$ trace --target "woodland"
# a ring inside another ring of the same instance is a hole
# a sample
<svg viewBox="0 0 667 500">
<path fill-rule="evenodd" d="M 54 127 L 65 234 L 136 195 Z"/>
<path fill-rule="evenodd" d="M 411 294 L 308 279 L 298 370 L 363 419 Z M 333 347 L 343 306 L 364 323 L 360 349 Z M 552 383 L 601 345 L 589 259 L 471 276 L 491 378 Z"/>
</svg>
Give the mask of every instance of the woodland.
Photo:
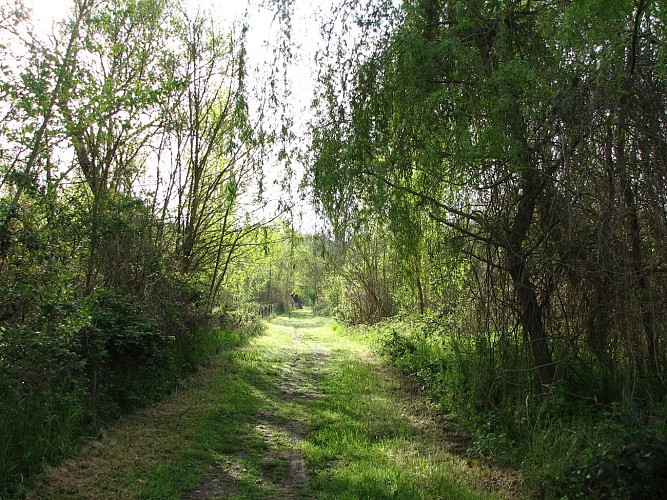
<svg viewBox="0 0 667 500">
<path fill-rule="evenodd" d="M 306 305 L 350 328 L 370 333 L 384 358 L 417 383 L 425 395 L 473 435 L 470 452 L 520 468 L 535 494 L 555 498 L 600 497 L 645 498 L 667 494 L 667 8 L 656 0 L 339 0 L 323 18 L 307 132 L 295 130 L 288 99 L 290 64 L 299 48 L 291 44 L 296 1 L 265 0 L 277 27 L 273 63 L 258 86 L 243 22 L 225 30 L 204 14 L 191 15 L 175 0 L 75 0 L 67 17 L 48 38 L 35 33 L 22 2 L 4 2 L 0 14 L 0 497 L 12 497 L 45 465 L 66 456 L 103 424 L 184 386 L 190 374 L 222 347 L 220 330 L 257 330 L 257 317 Z M 280 165 L 289 184 L 297 174 L 303 164 L 302 192 L 325 222 L 325 230 L 309 235 L 295 227 L 288 201 L 266 215 L 267 164 Z"/>
</svg>

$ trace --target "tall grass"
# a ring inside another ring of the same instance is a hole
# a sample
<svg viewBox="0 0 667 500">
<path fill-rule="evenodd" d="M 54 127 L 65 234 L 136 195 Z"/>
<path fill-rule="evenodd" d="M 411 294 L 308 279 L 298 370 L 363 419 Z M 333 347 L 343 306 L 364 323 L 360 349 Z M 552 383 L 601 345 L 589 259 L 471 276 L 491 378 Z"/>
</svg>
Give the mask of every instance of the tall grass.
<svg viewBox="0 0 667 500">
<path fill-rule="evenodd" d="M 564 375 L 545 392 L 536 383 L 527 354 L 519 349 L 514 350 L 502 348 L 503 336 L 493 334 L 461 335 L 442 321 L 426 318 L 405 317 L 386 321 L 375 327 L 380 351 L 405 373 L 416 378 L 444 410 L 455 415 L 466 424 L 475 437 L 472 451 L 523 467 L 534 488 L 548 497 L 599 495 L 667 495 L 667 445 L 665 430 L 667 413 L 664 400 L 622 399 L 622 381 L 615 384 L 602 378 L 600 369 L 592 359 L 563 371 Z"/>
<path fill-rule="evenodd" d="M 65 378 L 54 385 L 50 391 L 41 391 L 29 398 L 5 393 L 0 408 L 0 487 L 0 498 L 10 498 L 20 494 L 27 481 L 46 464 L 70 453 L 75 449 L 80 440 L 90 429 L 85 427 L 85 411 L 83 400 L 77 395 L 71 393 L 71 380 Z"/>
</svg>

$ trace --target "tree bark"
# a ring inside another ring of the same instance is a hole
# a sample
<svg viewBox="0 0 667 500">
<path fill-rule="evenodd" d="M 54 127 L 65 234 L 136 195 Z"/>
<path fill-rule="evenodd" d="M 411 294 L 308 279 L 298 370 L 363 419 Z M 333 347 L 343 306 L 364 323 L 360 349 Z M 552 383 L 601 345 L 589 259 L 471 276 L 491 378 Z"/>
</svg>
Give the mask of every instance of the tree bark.
<svg viewBox="0 0 667 500">
<path fill-rule="evenodd" d="M 527 266 L 527 254 L 524 245 L 535 209 L 536 202 L 541 190 L 538 174 L 534 169 L 527 169 L 522 172 L 521 183 L 521 195 L 514 221 L 509 233 L 507 248 L 508 270 L 512 280 L 520 312 L 520 322 L 528 338 L 535 365 L 535 369 L 538 380 L 545 391 L 555 378 L 555 365 L 552 358 L 549 346 L 548 335 L 545 329 L 542 316 L 542 308 L 538 301 L 535 285 L 532 281 Z"/>
</svg>

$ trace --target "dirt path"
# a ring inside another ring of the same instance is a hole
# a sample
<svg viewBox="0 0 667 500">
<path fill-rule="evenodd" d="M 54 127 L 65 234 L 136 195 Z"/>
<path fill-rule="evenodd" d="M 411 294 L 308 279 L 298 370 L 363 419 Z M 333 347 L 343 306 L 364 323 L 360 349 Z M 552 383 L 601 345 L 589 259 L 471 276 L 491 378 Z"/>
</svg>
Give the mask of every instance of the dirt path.
<svg viewBox="0 0 667 500">
<path fill-rule="evenodd" d="M 89 443 L 80 454 L 47 471 L 41 484 L 29 498 L 172 498 L 195 499 L 228 498 L 268 499 L 327 498 L 518 498 L 522 493 L 519 474 L 464 457 L 467 440 L 453 425 L 411 391 L 411 387 L 370 352 L 367 339 L 334 328 L 326 321 L 301 314 L 273 319 L 266 332 L 243 347 L 223 355 L 213 364 L 197 374 L 186 390 L 157 405 L 120 420 L 106 431 L 100 441 Z"/>
<path fill-rule="evenodd" d="M 261 457 L 262 474 L 256 483 L 265 485 L 265 493 L 277 498 L 292 499 L 299 498 L 299 493 L 308 482 L 309 478 L 306 464 L 300 450 L 300 446 L 308 431 L 307 412 L 302 402 L 320 397 L 316 382 L 317 369 L 326 363 L 327 349 L 305 339 L 300 323 L 287 318 L 287 334 L 283 334 L 286 341 L 278 353 L 274 352 L 279 383 L 279 395 L 281 404 L 289 408 L 293 418 L 286 420 L 282 419 L 268 409 L 262 408 L 254 418 L 252 431 L 261 436 L 265 450 Z M 184 499 L 232 498 L 239 494 L 238 482 L 242 473 L 247 471 L 234 460 L 228 459 L 222 464 L 211 465 L 210 471 L 197 488 L 185 494 Z M 285 322 L 279 319 L 278 324 Z"/>
</svg>

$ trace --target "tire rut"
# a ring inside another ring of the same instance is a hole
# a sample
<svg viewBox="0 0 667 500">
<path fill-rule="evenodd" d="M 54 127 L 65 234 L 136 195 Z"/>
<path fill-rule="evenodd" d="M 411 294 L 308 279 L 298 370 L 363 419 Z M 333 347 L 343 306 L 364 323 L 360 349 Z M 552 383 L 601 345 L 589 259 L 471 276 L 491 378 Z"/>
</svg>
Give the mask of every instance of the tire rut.
<svg viewBox="0 0 667 500">
<path fill-rule="evenodd" d="M 267 490 L 265 498 L 298 499 L 300 491 L 309 483 L 308 469 L 300 450 L 301 442 L 308 434 L 307 414 L 303 402 L 321 397 L 317 387 L 318 371 L 325 365 L 329 351 L 324 347 L 309 340 L 302 330 L 291 326 L 292 343 L 284 351 L 288 354 L 280 374 L 280 381 L 278 387 L 281 402 L 289 406 L 291 411 L 291 418 L 284 418 L 265 409 L 257 414 L 250 430 L 253 434 L 261 436 L 266 448 L 260 460 L 261 468 L 260 477 L 255 481 Z M 237 461 L 232 458 L 211 464 L 209 472 L 197 488 L 183 496 L 184 500 L 197 500 L 219 498 L 234 498 L 239 491 L 238 485 L 249 472 Z"/>
</svg>

